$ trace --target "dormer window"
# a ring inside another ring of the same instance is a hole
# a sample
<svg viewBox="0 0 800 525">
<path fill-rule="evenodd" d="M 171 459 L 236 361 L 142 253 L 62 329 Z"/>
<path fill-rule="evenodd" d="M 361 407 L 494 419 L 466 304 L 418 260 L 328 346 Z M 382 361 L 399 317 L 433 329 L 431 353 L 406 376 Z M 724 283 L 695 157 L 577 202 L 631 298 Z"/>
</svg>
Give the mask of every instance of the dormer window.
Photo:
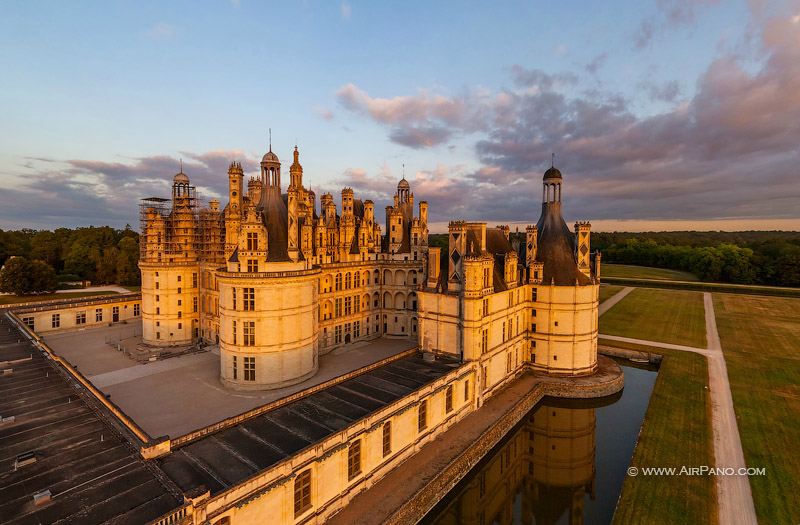
<svg viewBox="0 0 800 525">
<path fill-rule="evenodd" d="M 258 251 L 258 234 L 255 232 L 247 232 L 247 251 Z"/>
</svg>

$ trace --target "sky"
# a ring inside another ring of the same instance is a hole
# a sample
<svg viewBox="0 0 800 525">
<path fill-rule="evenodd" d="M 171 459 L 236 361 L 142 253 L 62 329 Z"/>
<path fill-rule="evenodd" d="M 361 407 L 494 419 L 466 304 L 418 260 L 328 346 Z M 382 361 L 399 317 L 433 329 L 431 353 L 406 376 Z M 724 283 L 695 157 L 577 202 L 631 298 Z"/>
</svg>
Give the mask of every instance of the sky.
<svg viewBox="0 0 800 525">
<path fill-rule="evenodd" d="M 562 173 L 565 220 L 588 220 L 600 231 L 800 229 L 800 0 L 747 1 L 667 0 L 528 2 L 267 2 L 222 0 L 213 2 L 6 2 L 0 27 L 0 229 L 138 225 L 138 202 L 142 197 L 169 196 L 172 177 L 182 168 L 204 199 L 227 199 L 227 166 L 236 159 L 252 177 L 270 143 L 284 164 L 284 190 L 295 144 L 299 148 L 305 187 L 332 193 L 338 204 L 342 187 L 353 187 L 356 198 L 373 199 L 378 210 L 389 203 L 402 176 L 409 180 L 417 202 L 428 200 L 431 231 L 444 232 L 450 219 L 520 226 L 535 223 L 540 213 L 542 175 L 553 160 Z"/>
</svg>

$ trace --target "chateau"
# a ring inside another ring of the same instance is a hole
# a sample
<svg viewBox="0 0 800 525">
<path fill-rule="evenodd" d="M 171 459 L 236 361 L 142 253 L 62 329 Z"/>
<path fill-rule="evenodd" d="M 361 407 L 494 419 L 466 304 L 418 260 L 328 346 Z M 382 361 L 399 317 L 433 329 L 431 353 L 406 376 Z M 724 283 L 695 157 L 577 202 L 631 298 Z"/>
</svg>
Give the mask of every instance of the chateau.
<svg viewBox="0 0 800 525">
<path fill-rule="evenodd" d="M 419 202 L 419 215 L 414 217 L 414 196 L 406 179 L 399 182 L 392 206 L 386 206 L 386 235 L 382 236 L 372 201 L 356 199 L 351 188 L 341 190 L 341 215 L 330 193 L 321 196 L 318 215 L 315 193 L 303 186 L 303 171 L 296 146 L 287 193 L 281 191 L 281 162 L 271 149 L 262 157 L 260 178 L 252 178 L 244 189 L 242 164 L 232 163 L 228 171 L 228 205 L 222 210 L 217 200 L 211 200 L 208 207 L 200 210 L 195 188 L 183 171 L 174 176 L 171 201 L 157 198 L 143 199 L 141 206 L 141 249 L 143 344 L 154 346 L 181 346 L 201 341 L 220 345 L 222 383 L 236 389 L 273 389 L 301 382 L 316 374 L 319 356 L 344 344 L 380 337 L 416 339 L 418 328 L 416 291 L 427 253 L 427 202 Z"/>
<path fill-rule="evenodd" d="M 589 252 L 590 224 L 578 223 L 570 231 L 561 214 L 561 173 L 553 166 L 544 173 L 541 217 L 522 234 L 476 222 L 450 222 L 447 249 L 428 246 L 427 203 L 420 201 L 416 217 L 410 183 L 400 180 L 392 205 L 385 207 L 385 234 L 376 219 L 372 200 L 357 200 L 351 188 L 342 189 L 339 209 L 328 193 L 319 200 L 305 187 L 297 147 L 286 193 L 281 192 L 281 163 L 271 150 L 261 159 L 259 176 L 245 183 L 241 164 L 228 166 L 228 205 L 212 199 L 205 208 L 184 169 L 173 178 L 171 199 L 145 198 L 140 205 L 142 293 L 15 307 L 0 335 L 0 361 L 11 367 L 0 378 L 11 397 L 3 404 L 0 434 L 17 470 L 0 483 L 1 507 L 12 523 L 69 520 L 95 524 L 106 520 L 171 525 L 348 522 L 348 511 L 359 513 L 375 485 L 401 483 L 413 493 L 391 516 L 414 523 L 439 501 L 431 492 L 453 486 L 545 397 L 598 398 L 619 392 L 625 383 L 619 366 L 597 353 L 600 256 Z M 399 468 L 431 443 L 449 443 L 478 420 L 490 425 L 464 448 L 452 447 L 453 460 L 431 480 L 397 479 Z M 545 467 L 551 454 L 541 447 L 527 462 L 536 482 L 563 483 Z M 591 413 L 579 430 L 575 459 L 582 465 L 592 458 Z M 568 489 L 578 496 L 591 485 L 590 471 L 582 466 Z M 478 508 L 448 510 L 458 516 L 482 515 Z M 200 345 L 210 347 L 185 359 L 162 360 L 197 350 Z M 37 410 L 39 406 L 63 407 L 65 396 L 69 409 Z M 123 349 L 124 334 L 137 348 Z M 28 379 L 35 377 L 42 388 L 32 390 Z M 496 408 L 481 412 L 487 402 Z"/>
</svg>

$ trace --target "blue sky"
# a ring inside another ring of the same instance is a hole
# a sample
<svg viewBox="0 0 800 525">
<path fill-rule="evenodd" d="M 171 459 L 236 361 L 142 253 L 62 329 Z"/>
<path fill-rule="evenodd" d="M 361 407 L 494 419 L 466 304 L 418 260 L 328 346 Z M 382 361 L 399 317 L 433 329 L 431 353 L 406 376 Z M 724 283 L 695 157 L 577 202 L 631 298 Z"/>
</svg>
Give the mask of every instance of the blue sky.
<svg viewBox="0 0 800 525">
<path fill-rule="evenodd" d="M 591 219 L 601 229 L 745 228 L 800 229 L 800 178 L 797 173 L 800 70 L 799 2 L 721 2 L 678 0 L 610 2 L 601 10 L 594 2 L 275 2 L 100 3 L 20 2 L 6 4 L 0 23 L 0 132 L 0 229 L 136 223 L 137 198 L 165 194 L 180 159 L 206 199 L 224 195 L 227 163 L 238 159 L 254 174 L 272 128 L 273 150 L 289 163 L 295 140 L 300 148 L 306 187 L 338 193 L 345 184 L 380 206 L 387 202 L 404 168 L 418 200 L 428 199 L 432 222 L 442 224 L 453 218 L 525 225 L 538 219 L 541 177 L 553 151 L 565 177 L 565 212 L 568 220 Z"/>
</svg>

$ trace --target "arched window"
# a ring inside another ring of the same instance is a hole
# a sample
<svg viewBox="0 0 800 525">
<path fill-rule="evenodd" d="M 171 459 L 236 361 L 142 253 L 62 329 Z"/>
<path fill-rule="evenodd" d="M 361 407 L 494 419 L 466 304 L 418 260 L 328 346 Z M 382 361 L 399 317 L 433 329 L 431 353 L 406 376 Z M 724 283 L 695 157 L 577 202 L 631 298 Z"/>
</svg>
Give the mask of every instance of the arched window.
<svg viewBox="0 0 800 525">
<path fill-rule="evenodd" d="M 355 272 L 353 276 L 353 287 L 355 288 L 359 288 L 360 286 L 361 275 L 359 272 Z"/>
<path fill-rule="evenodd" d="M 294 512 L 296 518 L 311 507 L 311 470 L 309 469 L 300 473 L 296 478 L 294 488 Z"/>
<path fill-rule="evenodd" d="M 349 272 L 345 273 L 344 289 L 350 289 L 351 287 L 351 273 Z"/>
<path fill-rule="evenodd" d="M 339 292 L 342 288 L 342 277 L 341 273 L 337 273 L 336 277 L 335 278 L 335 290 Z"/>
</svg>

